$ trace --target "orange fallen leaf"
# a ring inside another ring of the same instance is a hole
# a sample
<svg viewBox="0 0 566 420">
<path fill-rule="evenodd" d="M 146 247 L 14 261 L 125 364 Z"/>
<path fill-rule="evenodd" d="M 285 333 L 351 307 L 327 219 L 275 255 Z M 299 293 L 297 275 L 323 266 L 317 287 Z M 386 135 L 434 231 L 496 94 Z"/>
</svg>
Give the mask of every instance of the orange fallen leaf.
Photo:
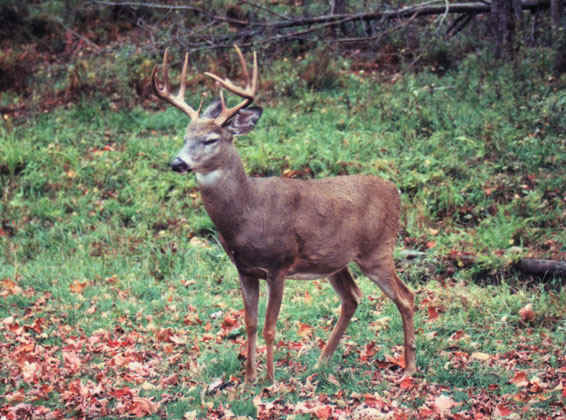
<svg viewBox="0 0 566 420">
<path fill-rule="evenodd" d="M 88 285 L 88 282 L 81 282 L 78 280 L 74 280 L 69 287 L 70 291 L 74 293 L 81 294 L 86 286 Z"/>
<path fill-rule="evenodd" d="M 222 328 L 224 329 L 231 329 L 238 325 L 238 320 L 234 317 L 232 315 L 228 314 L 228 316 L 227 314 L 223 320 L 222 324 Z"/>
<path fill-rule="evenodd" d="M 385 359 L 389 362 L 402 368 L 403 370 L 405 367 L 405 361 L 403 353 L 396 358 L 388 355 L 385 356 Z"/>
<path fill-rule="evenodd" d="M 400 382 L 400 388 L 404 390 L 408 390 L 414 387 L 414 381 L 412 377 L 406 376 Z"/>
<path fill-rule="evenodd" d="M 533 304 L 529 303 L 519 310 L 519 317 L 520 315 L 522 321 L 525 322 L 529 322 L 533 321 L 536 317 L 536 315 L 533 309 Z"/>
<path fill-rule="evenodd" d="M 315 409 L 315 414 L 317 418 L 322 420 L 326 420 L 330 418 L 332 414 L 332 410 L 330 406 L 326 405 L 322 406 Z"/>
<path fill-rule="evenodd" d="M 496 408 L 493 414 L 494 414 L 495 417 L 505 417 L 510 415 L 513 414 L 513 411 L 508 408 L 503 404 L 499 404 Z"/>
<path fill-rule="evenodd" d="M 301 337 L 305 338 L 311 336 L 313 331 L 313 327 L 307 324 L 300 322 L 298 322 L 299 326 L 297 334 Z"/>
<path fill-rule="evenodd" d="M 129 413 L 134 415 L 137 417 L 145 417 L 154 414 L 159 408 L 159 404 L 155 403 L 148 399 L 139 397 L 134 397 L 131 405 L 128 411 Z"/>
<path fill-rule="evenodd" d="M 451 341 L 457 341 L 463 338 L 468 337 L 469 339 L 469 337 L 463 330 L 459 330 L 455 332 L 449 337 L 450 342 Z"/>
<path fill-rule="evenodd" d="M 432 306 L 428 306 L 427 310 L 429 319 L 429 321 L 433 321 L 437 319 L 439 316 L 439 314 L 436 307 Z"/>
<path fill-rule="evenodd" d="M 0 286 L 1 284 L 2 288 L 6 290 L 6 295 L 14 294 L 18 294 L 22 293 L 23 290 L 17 285 L 17 283 L 12 280 L 8 278 L 5 278 L 0 281 Z"/>
<path fill-rule="evenodd" d="M 523 387 L 528 385 L 529 381 L 527 377 L 525 372 L 520 371 L 515 373 L 514 377 L 508 381 L 518 387 Z"/>
</svg>

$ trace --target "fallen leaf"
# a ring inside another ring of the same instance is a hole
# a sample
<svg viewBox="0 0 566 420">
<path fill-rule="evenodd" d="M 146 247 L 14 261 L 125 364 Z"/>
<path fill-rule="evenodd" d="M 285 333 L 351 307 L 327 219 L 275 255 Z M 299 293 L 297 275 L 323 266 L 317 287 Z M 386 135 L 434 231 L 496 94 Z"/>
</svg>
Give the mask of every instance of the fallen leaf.
<svg viewBox="0 0 566 420">
<path fill-rule="evenodd" d="M 405 361 L 403 353 L 396 358 L 388 355 L 385 356 L 385 359 L 389 362 L 402 368 L 403 370 L 405 367 Z"/>
<path fill-rule="evenodd" d="M 24 363 L 22 367 L 22 373 L 23 379 L 26 383 L 30 383 L 34 381 L 36 374 L 36 373 L 40 373 L 38 364 L 34 362 L 31 363 L 27 361 L 24 361 Z"/>
<path fill-rule="evenodd" d="M 427 310 L 428 314 L 429 321 L 433 321 L 437 319 L 439 316 L 439 314 L 435 306 L 428 306 Z"/>
<path fill-rule="evenodd" d="M 381 408 L 385 407 L 385 403 L 379 396 L 367 393 L 363 395 L 364 402 L 368 407 L 373 408 L 377 408 L 381 409 Z"/>
<path fill-rule="evenodd" d="M 536 315 L 533 309 L 533 304 L 529 303 L 519 310 L 519 314 L 523 322 L 530 322 L 534 320 L 536 316 Z"/>
<path fill-rule="evenodd" d="M 459 330 L 455 332 L 449 337 L 450 342 L 451 341 L 457 341 L 465 338 L 469 338 L 469 337 L 463 330 Z"/>
<path fill-rule="evenodd" d="M 401 389 L 406 390 L 412 389 L 414 385 L 414 381 L 413 378 L 409 376 L 405 376 L 400 382 L 399 384 Z"/>
<path fill-rule="evenodd" d="M 523 387 L 528 385 L 529 383 L 528 379 L 525 372 L 519 371 L 520 372 L 516 372 L 513 378 L 508 381 L 518 387 Z"/>
<path fill-rule="evenodd" d="M 137 417 L 145 417 L 154 414 L 159 409 L 159 404 L 155 403 L 148 399 L 139 397 L 134 397 L 128 411 L 129 414 L 133 414 Z"/>
<path fill-rule="evenodd" d="M 450 414 L 450 410 L 455 406 L 457 405 L 455 401 L 450 397 L 443 394 L 435 398 L 433 405 L 437 413 L 441 415 L 445 415 Z"/>
<path fill-rule="evenodd" d="M 21 402 L 25 400 L 26 394 L 23 390 L 19 390 L 12 393 L 4 395 L 5 401 L 9 403 L 17 403 Z"/>
<path fill-rule="evenodd" d="M 392 318 L 388 317 L 382 317 L 370 323 L 370 327 L 376 332 L 387 329 Z"/>
<path fill-rule="evenodd" d="M 371 341 L 365 345 L 363 350 L 361 352 L 359 357 L 362 362 L 366 362 L 370 360 L 374 357 L 377 352 L 379 348 L 376 344 L 375 341 Z"/>
<path fill-rule="evenodd" d="M 331 417 L 332 413 L 332 409 L 330 406 L 326 405 L 316 408 L 314 413 L 318 419 L 325 420 L 329 419 Z"/>
<path fill-rule="evenodd" d="M 508 408 L 503 404 L 499 404 L 494 411 L 494 416 L 499 417 L 506 417 L 514 413 L 513 412 L 513 411 Z"/>
<path fill-rule="evenodd" d="M 15 294 L 21 294 L 23 290 L 17 284 L 17 283 L 12 280 L 8 278 L 5 278 L 0 281 L 0 284 L 5 291 L 6 291 L 5 295 Z"/>
<path fill-rule="evenodd" d="M 73 351 L 62 351 L 65 368 L 68 369 L 71 373 L 75 373 L 79 371 L 81 367 L 82 364 L 80 359 L 77 353 Z"/>
<path fill-rule="evenodd" d="M 480 361 L 486 361 L 490 359 L 491 355 L 481 352 L 474 352 L 471 354 L 471 358 Z"/>
<path fill-rule="evenodd" d="M 226 315 L 222 323 L 222 326 L 220 326 L 224 329 L 231 329 L 238 325 L 238 320 L 230 314 Z"/>
<path fill-rule="evenodd" d="M 81 294 L 86 286 L 88 285 L 88 282 L 81 282 L 78 280 L 74 280 L 69 287 L 70 291 L 74 293 Z"/>
<path fill-rule="evenodd" d="M 313 331 L 313 327 L 307 324 L 303 323 L 299 321 L 298 324 L 299 326 L 297 334 L 301 337 L 304 338 L 311 336 Z"/>
</svg>

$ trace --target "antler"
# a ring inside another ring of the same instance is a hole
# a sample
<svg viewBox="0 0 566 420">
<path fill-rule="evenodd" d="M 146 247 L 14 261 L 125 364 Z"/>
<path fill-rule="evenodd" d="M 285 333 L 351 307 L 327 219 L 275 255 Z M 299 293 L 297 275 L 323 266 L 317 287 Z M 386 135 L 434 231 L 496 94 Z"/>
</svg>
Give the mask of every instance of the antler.
<svg viewBox="0 0 566 420">
<path fill-rule="evenodd" d="M 229 91 L 245 99 L 237 105 L 231 108 L 227 108 L 225 102 L 222 90 L 220 92 L 220 96 L 222 109 L 221 112 L 214 120 L 217 125 L 221 126 L 233 116 L 241 109 L 253 102 L 257 90 L 258 74 L 257 55 L 255 50 L 253 56 L 253 64 L 252 77 L 250 79 L 246 63 L 241 51 L 237 45 L 234 45 L 239 58 L 243 74 L 246 80 L 246 87 L 242 88 L 236 85 L 228 79 L 223 79 L 211 73 L 207 72 L 203 73 L 206 75 L 217 81 L 220 85 Z"/>
<path fill-rule="evenodd" d="M 152 75 L 152 84 L 156 95 L 170 103 L 174 106 L 181 110 L 190 117 L 192 121 L 198 120 L 201 107 L 195 110 L 184 101 L 186 77 L 188 62 L 188 52 L 185 56 L 184 62 L 180 79 L 180 85 L 178 93 L 174 96 L 170 91 L 170 86 L 168 76 L 167 60 L 168 54 L 168 49 L 166 49 L 163 56 L 162 73 L 163 81 L 160 81 L 156 76 L 158 69 L 157 65 L 153 68 Z"/>
</svg>

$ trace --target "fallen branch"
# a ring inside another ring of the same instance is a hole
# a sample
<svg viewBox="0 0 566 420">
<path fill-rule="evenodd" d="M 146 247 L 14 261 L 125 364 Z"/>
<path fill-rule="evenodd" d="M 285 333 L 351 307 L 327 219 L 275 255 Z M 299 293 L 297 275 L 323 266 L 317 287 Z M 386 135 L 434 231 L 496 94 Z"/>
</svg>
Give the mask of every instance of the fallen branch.
<svg viewBox="0 0 566 420">
<path fill-rule="evenodd" d="M 243 2 L 263 13 L 263 17 L 255 17 L 255 19 L 243 20 L 234 19 L 223 15 L 221 11 L 214 10 L 210 11 L 205 8 L 186 5 L 173 5 L 148 2 L 99 0 L 90 0 L 95 4 L 103 6 L 126 6 L 134 8 L 151 8 L 164 10 L 188 10 L 199 14 L 207 19 L 207 27 L 218 25 L 217 34 L 203 34 L 199 36 L 193 36 L 189 33 L 179 34 L 179 42 L 186 48 L 192 51 L 231 47 L 235 41 L 242 47 L 254 46 L 260 43 L 274 43 L 301 38 L 337 26 L 350 22 L 360 22 L 402 20 L 409 22 L 415 18 L 440 14 L 444 20 L 449 13 L 461 15 L 448 30 L 453 35 L 463 29 L 476 14 L 491 13 L 491 4 L 481 1 L 457 3 L 450 3 L 444 0 L 435 0 L 397 9 L 368 11 L 348 14 L 331 14 L 309 17 L 285 16 L 271 11 L 268 7 L 249 1 Z M 521 9 L 531 11 L 550 8 L 550 0 L 521 0 Z M 337 38 L 333 41 L 342 42 L 350 42 L 364 40 L 379 39 L 379 35 L 369 37 Z M 236 32 L 227 32 L 221 24 L 229 24 L 240 29 Z"/>
<path fill-rule="evenodd" d="M 518 261 L 515 266 L 519 270 L 528 274 L 536 275 L 541 276 L 551 275 L 563 277 L 566 277 L 566 261 L 549 260 L 545 259 L 539 259 L 525 258 Z"/>
<path fill-rule="evenodd" d="M 521 258 L 511 266 L 525 274 L 544 277 L 545 276 L 554 276 L 566 278 L 566 261 L 562 260 L 536 259 L 534 258 Z M 449 259 L 458 263 L 458 266 L 468 267 L 478 263 L 477 258 L 470 254 L 465 254 L 454 257 L 450 256 Z M 403 250 L 399 252 L 399 256 L 407 261 L 411 261 L 416 259 L 425 257 L 428 253 L 416 250 Z"/>
</svg>

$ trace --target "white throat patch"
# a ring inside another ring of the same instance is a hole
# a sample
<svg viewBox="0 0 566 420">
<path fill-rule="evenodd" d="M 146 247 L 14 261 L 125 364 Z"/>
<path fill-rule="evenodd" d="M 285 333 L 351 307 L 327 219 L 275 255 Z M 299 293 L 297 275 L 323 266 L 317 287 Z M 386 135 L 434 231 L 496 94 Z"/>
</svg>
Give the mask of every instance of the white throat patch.
<svg viewBox="0 0 566 420">
<path fill-rule="evenodd" d="M 218 169 L 205 174 L 197 173 L 196 175 L 197 181 L 199 185 L 206 186 L 211 186 L 216 184 L 223 176 L 223 171 L 220 169 Z"/>
</svg>

